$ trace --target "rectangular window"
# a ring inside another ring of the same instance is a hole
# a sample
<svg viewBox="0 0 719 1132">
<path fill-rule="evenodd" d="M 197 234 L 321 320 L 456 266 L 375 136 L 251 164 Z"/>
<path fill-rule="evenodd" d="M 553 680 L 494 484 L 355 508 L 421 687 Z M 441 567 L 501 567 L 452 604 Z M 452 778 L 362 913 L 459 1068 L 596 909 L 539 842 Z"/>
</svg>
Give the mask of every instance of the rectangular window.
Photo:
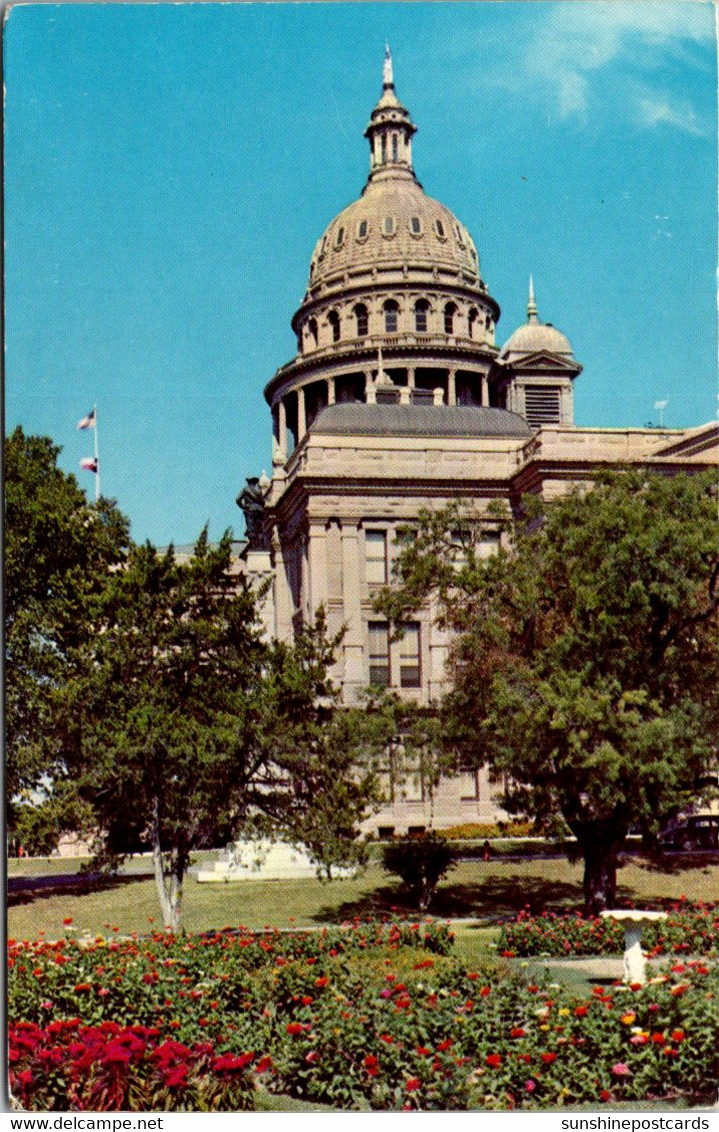
<svg viewBox="0 0 719 1132">
<path fill-rule="evenodd" d="M 402 626 L 404 632 L 399 644 L 400 676 L 400 687 L 405 688 L 421 688 L 420 639 L 420 627 L 418 623 L 408 623 Z"/>
<path fill-rule="evenodd" d="M 479 544 L 479 554 L 482 559 L 487 558 L 494 554 L 499 550 L 501 543 L 501 531 L 498 529 L 486 529 L 481 532 Z"/>
<path fill-rule="evenodd" d="M 387 623 L 381 622 L 369 622 L 368 630 L 369 683 L 374 686 L 383 687 L 390 687 L 389 638 L 389 631 Z"/>
<path fill-rule="evenodd" d="M 387 535 L 385 530 L 366 530 L 365 535 L 366 557 L 366 579 L 369 585 L 383 585 L 387 583 Z"/>
<path fill-rule="evenodd" d="M 525 391 L 525 415 L 528 422 L 534 428 L 540 427 L 544 424 L 559 424 L 561 420 L 560 388 L 556 387 L 539 387 L 526 386 Z"/>
<path fill-rule="evenodd" d="M 475 770 L 461 772 L 460 777 L 460 797 L 462 801 L 469 801 L 476 802 L 480 800 L 479 771 Z"/>
</svg>

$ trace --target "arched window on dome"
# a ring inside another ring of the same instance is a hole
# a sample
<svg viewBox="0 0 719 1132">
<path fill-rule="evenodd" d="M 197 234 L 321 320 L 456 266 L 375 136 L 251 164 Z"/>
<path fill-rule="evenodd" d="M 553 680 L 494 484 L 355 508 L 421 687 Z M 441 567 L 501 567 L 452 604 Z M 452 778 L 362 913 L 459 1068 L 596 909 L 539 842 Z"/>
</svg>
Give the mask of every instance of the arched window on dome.
<svg viewBox="0 0 719 1132">
<path fill-rule="evenodd" d="M 399 308 L 398 303 L 394 300 L 387 300 L 384 305 L 385 331 L 388 334 L 395 334 L 398 330 L 398 320 Z"/>
<path fill-rule="evenodd" d="M 345 228 L 341 225 L 337 232 L 335 242 L 335 247 L 338 249 L 342 247 L 344 242 Z"/>
<path fill-rule="evenodd" d="M 491 317 L 488 313 L 486 316 L 485 322 L 485 326 L 487 330 L 490 330 L 492 326 L 492 322 Z"/>
<path fill-rule="evenodd" d="M 340 339 L 340 318 L 338 312 L 333 310 L 328 313 L 328 322 L 332 331 L 332 338 L 333 342 L 338 342 Z"/>
<path fill-rule="evenodd" d="M 426 333 L 428 330 L 428 314 L 430 307 L 429 302 L 425 299 L 419 299 L 415 304 L 414 310 L 415 316 L 415 329 L 417 333 Z"/>
<path fill-rule="evenodd" d="M 353 313 L 356 319 L 357 331 L 357 337 L 362 338 L 367 336 L 368 332 L 368 309 L 364 304 L 360 303 L 354 307 Z"/>
<path fill-rule="evenodd" d="M 451 302 L 444 307 L 444 328 L 447 335 L 454 335 L 454 326 L 455 316 L 457 312 L 457 305 Z"/>
<path fill-rule="evenodd" d="M 318 344 L 318 328 L 316 319 L 313 317 L 308 320 L 307 328 L 310 341 L 310 348 L 316 348 Z"/>
<path fill-rule="evenodd" d="M 364 240 L 367 238 L 369 230 L 369 225 L 368 220 L 364 219 L 359 222 L 357 229 L 357 240 Z"/>
<path fill-rule="evenodd" d="M 477 321 L 479 316 L 477 308 L 471 308 L 468 315 L 468 337 L 471 339 L 475 338 Z"/>
<path fill-rule="evenodd" d="M 385 164 L 387 160 L 387 143 L 386 134 L 382 133 L 380 141 L 381 147 L 381 164 Z"/>
<path fill-rule="evenodd" d="M 417 216 L 413 216 L 410 220 L 410 230 L 413 236 L 418 236 L 422 234 L 422 227 L 420 218 Z"/>
<path fill-rule="evenodd" d="M 393 133 L 392 136 L 392 159 L 395 163 L 399 160 L 398 143 L 398 139 L 397 134 Z"/>
<path fill-rule="evenodd" d="M 441 239 L 446 239 L 446 234 L 444 226 L 440 219 L 435 219 L 434 223 L 437 236 Z"/>
</svg>

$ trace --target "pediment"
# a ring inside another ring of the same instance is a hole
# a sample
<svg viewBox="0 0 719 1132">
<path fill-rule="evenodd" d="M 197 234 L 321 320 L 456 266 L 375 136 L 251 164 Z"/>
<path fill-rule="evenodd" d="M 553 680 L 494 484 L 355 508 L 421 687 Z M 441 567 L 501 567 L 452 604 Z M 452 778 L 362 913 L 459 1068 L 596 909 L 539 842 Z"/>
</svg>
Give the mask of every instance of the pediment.
<svg viewBox="0 0 719 1132">
<path fill-rule="evenodd" d="M 565 374 L 569 376 L 575 376 L 583 369 L 575 360 L 570 360 L 565 356 L 544 351 L 534 353 L 521 356 L 503 362 L 503 368 L 512 370 L 517 373 L 528 373 Z"/>
</svg>

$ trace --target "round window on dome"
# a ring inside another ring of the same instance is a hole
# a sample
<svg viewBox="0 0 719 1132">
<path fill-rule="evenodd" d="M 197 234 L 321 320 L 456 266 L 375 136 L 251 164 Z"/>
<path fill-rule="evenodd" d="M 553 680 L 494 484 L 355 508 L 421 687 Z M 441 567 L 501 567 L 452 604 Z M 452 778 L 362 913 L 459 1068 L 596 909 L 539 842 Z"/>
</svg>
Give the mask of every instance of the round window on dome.
<svg viewBox="0 0 719 1132">
<path fill-rule="evenodd" d="M 394 237 L 396 230 L 396 219 L 392 216 L 386 216 L 383 221 L 382 232 L 385 237 Z"/>
<path fill-rule="evenodd" d="M 422 226 L 421 219 L 417 216 L 412 216 L 409 221 L 410 231 L 413 236 L 420 236 L 422 233 Z"/>
<path fill-rule="evenodd" d="M 446 231 L 443 222 L 439 219 L 435 219 L 434 224 L 436 233 L 439 238 L 443 240 L 447 239 L 446 235 Z"/>
<path fill-rule="evenodd" d="M 358 222 L 356 233 L 357 240 L 362 241 L 367 239 L 369 232 L 369 223 L 367 219 L 363 219 Z"/>
</svg>

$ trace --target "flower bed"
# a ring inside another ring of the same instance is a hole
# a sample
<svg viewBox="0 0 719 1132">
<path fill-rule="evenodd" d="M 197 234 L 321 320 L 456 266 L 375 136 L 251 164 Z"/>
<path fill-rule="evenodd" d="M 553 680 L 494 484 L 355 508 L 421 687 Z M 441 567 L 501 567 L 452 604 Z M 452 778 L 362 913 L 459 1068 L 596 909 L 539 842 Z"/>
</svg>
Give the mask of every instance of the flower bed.
<svg viewBox="0 0 719 1132">
<path fill-rule="evenodd" d="M 8 1046 L 11 1092 L 23 1108 L 40 1110 L 143 1111 L 239 1111 L 253 1108 L 254 1085 L 248 1069 L 256 1059 L 254 1054 L 218 1056 L 210 1043 L 195 1043 L 191 1048 L 175 1040 L 161 1039 L 159 1028 L 136 1025 L 124 1028 L 108 1020 L 97 1026 L 83 1026 L 79 1019 L 52 1022 L 45 1028 L 23 1021 L 10 1026 Z M 263 1072 L 267 1063 L 256 1062 L 257 1072 Z"/>
<path fill-rule="evenodd" d="M 620 923 L 609 919 L 585 918 L 579 914 L 565 915 L 546 913 L 537 917 L 524 912 L 502 928 L 498 945 L 500 952 L 522 957 L 537 956 L 565 957 L 579 955 L 622 954 L 624 947 L 624 929 Z M 719 956 L 719 904 L 680 902 L 669 907 L 667 921 L 648 924 L 642 932 L 642 946 L 650 955 L 690 955 Z"/>
<path fill-rule="evenodd" d="M 643 988 L 600 987 L 580 1000 L 561 987 L 527 983 L 500 962 L 471 972 L 447 952 L 451 936 L 444 924 L 358 924 L 348 930 L 290 935 L 223 932 L 179 939 L 159 934 L 144 939 L 12 944 L 10 958 L 9 999 L 13 1030 L 13 1092 L 26 1107 L 113 1107 L 161 1109 L 246 1107 L 258 1071 L 269 1090 L 344 1108 L 405 1109 L 528 1108 L 708 1093 L 717 1077 L 719 973 L 711 964 L 678 962 Z M 90 1059 L 94 1068 L 87 1078 L 73 1076 L 73 1066 Z M 177 1062 L 163 1061 L 162 1049 L 175 1051 Z"/>
</svg>

